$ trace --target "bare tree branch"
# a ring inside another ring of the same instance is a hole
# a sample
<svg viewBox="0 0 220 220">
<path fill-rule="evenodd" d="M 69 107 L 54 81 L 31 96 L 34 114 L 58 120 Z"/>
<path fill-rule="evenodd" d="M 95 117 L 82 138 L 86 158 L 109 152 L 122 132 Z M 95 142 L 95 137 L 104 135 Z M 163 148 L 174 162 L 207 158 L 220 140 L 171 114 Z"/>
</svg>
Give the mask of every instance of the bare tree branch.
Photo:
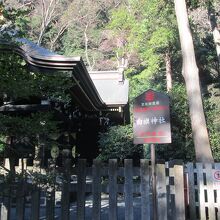
<svg viewBox="0 0 220 220">
<path fill-rule="evenodd" d="M 42 41 L 43 37 L 44 34 L 47 28 L 54 18 L 55 17 L 56 9 L 55 11 L 57 4 L 58 6 L 59 0 L 50 0 L 48 7 L 45 2 L 45 0 L 41 0 L 42 14 L 42 21 L 40 33 L 39 35 L 37 44 L 40 45 Z"/>
</svg>

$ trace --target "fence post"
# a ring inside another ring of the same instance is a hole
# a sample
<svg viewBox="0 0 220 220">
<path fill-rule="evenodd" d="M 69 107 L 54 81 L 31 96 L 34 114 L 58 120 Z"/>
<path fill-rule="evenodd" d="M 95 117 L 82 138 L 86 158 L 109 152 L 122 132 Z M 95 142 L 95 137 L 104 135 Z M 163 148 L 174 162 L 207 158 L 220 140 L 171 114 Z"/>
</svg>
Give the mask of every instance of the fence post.
<svg viewBox="0 0 220 220">
<path fill-rule="evenodd" d="M 197 218 L 196 213 L 196 209 L 195 192 L 195 188 L 194 171 L 194 167 L 193 163 L 187 163 L 187 167 L 188 181 L 188 186 L 189 190 L 188 188 L 189 196 L 189 210 L 190 220 L 198 219 Z"/>
<path fill-rule="evenodd" d="M 69 220 L 69 215 L 70 215 L 69 211 L 70 205 L 70 189 L 69 191 L 70 185 L 70 175 L 71 159 L 67 158 L 65 158 L 65 161 L 63 163 L 64 173 L 62 187 L 61 205 L 61 219 L 64 220 Z"/>
<path fill-rule="evenodd" d="M 10 185 L 8 186 L 3 185 L 4 188 L 5 188 L 8 187 L 9 187 L 8 191 L 7 189 L 5 190 L 5 189 L 2 191 L 4 192 L 3 195 L 3 201 L 1 207 L 1 216 L 0 216 L 1 218 L 0 219 L 3 220 L 9 220 L 10 218 L 10 204 L 11 206 L 10 191 L 11 193 Z M 9 194 L 5 196 L 4 194 L 5 194 L 6 191 L 6 194 Z"/>
<path fill-rule="evenodd" d="M 40 190 L 36 184 L 34 183 L 32 186 L 31 202 L 31 220 L 39 220 L 39 216 L 40 204 Z"/>
<path fill-rule="evenodd" d="M 55 174 L 56 170 L 55 172 L 56 165 L 55 164 L 55 160 L 51 159 L 53 160 L 48 160 L 48 167 L 53 176 L 52 175 L 53 180 L 51 184 L 47 190 L 46 195 L 46 219 L 49 220 L 54 220 L 55 202 L 55 183 L 56 179 Z"/>
<path fill-rule="evenodd" d="M 17 191 L 16 196 L 17 194 L 16 203 L 16 219 L 19 220 L 24 220 L 25 208 L 25 189 L 26 179 L 27 178 L 23 179 L 18 183 Z"/>
<path fill-rule="evenodd" d="M 51 186 L 50 189 L 47 190 L 46 195 L 46 219 L 49 220 L 54 220 L 55 202 L 55 192 L 53 188 Z"/>
<path fill-rule="evenodd" d="M 86 160 L 84 159 L 79 159 L 78 163 L 77 164 L 77 220 L 84 220 L 85 218 L 85 199 L 86 181 Z"/>
<path fill-rule="evenodd" d="M 205 202 L 205 198 L 204 183 L 203 168 L 203 164 L 201 163 L 196 163 L 197 171 L 197 181 L 199 197 L 199 209 L 200 217 L 198 217 L 202 220 L 206 220 Z"/>
<path fill-rule="evenodd" d="M 157 186 L 157 219 L 160 220 L 167 220 L 167 200 L 166 183 L 165 166 L 165 164 L 157 164 L 156 167 Z"/>
<path fill-rule="evenodd" d="M 176 212 L 175 210 L 176 215 L 175 220 L 184 220 L 185 218 L 185 209 L 184 192 L 184 172 L 183 165 L 174 165 L 174 173 L 175 195 L 175 206 Z"/>
<path fill-rule="evenodd" d="M 151 144 L 150 146 L 151 150 L 151 170 L 152 186 L 152 211 L 153 209 L 152 214 L 152 216 L 153 220 L 157 220 L 157 202 L 156 195 L 157 197 L 156 184 L 156 157 L 155 148 L 155 144 Z"/>
<path fill-rule="evenodd" d="M 101 214 L 101 161 L 97 160 L 94 160 L 93 163 L 92 173 L 93 177 L 92 189 L 93 197 L 93 206 L 92 219 L 95 220 L 100 220 Z"/>
<path fill-rule="evenodd" d="M 149 166 L 149 161 L 144 159 L 141 159 L 140 163 L 140 167 L 141 185 L 141 219 L 144 220 L 149 220 L 151 219 L 150 206 L 150 183 Z"/>
<path fill-rule="evenodd" d="M 126 159 L 124 160 L 125 172 L 124 170 L 125 174 L 125 219 L 128 220 L 133 220 L 133 169 L 132 160 L 130 159 Z"/>
<path fill-rule="evenodd" d="M 218 190 L 219 186 L 218 184 L 220 183 L 218 181 L 215 187 L 216 189 L 217 187 L 216 194 L 217 192 L 216 198 L 217 196 L 216 200 L 217 198 L 217 219 L 220 220 L 220 190 Z M 219 171 L 220 169 L 220 163 L 215 163 L 215 171 Z"/>
<path fill-rule="evenodd" d="M 208 207 L 208 216 L 209 214 L 208 218 L 211 219 L 215 219 L 215 215 L 214 198 L 213 181 L 213 175 L 212 164 L 210 163 L 206 163 L 205 166 L 206 179 L 207 191 Z"/>
<path fill-rule="evenodd" d="M 117 159 L 113 159 L 109 160 L 109 219 L 113 220 L 117 220 Z"/>
</svg>

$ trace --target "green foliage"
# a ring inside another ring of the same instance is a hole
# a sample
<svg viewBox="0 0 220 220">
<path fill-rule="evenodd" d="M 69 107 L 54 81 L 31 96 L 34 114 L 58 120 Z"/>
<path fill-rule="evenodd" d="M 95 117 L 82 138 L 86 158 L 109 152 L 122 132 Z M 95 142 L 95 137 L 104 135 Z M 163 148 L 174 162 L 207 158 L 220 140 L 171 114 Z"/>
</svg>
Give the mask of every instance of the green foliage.
<svg viewBox="0 0 220 220">
<path fill-rule="evenodd" d="M 15 54 L 11 54 L 6 52 L 0 54 L 0 85 L 1 83 L 0 92 L 0 97 L 7 96 L 8 101 L 20 100 L 24 99 L 28 100 L 32 97 L 47 98 L 51 100 L 66 102 L 68 103 L 70 101 L 70 97 L 65 93 L 72 85 L 71 81 L 68 76 L 68 72 L 50 73 L 44 73 L 36 72 L 34 73 L 29 71 L 26 64 L 22 59 L 22 58 Z"/>
<path fill-rule="evenodd" d="M 131 101 L 136 97 L 141 94 L 145 91 L 151 88 L 152 89 L 160 91 L 165 91 L 166 84 L 165 77 L 164 75 L 159 74 L 155 75 L 157 74 L 152 75 L 152 72 L 148 69 L 144 69 L 143 71 L 139 72 L 140 73 L 136 75 L 131 77 L 130 80 L 130 92 L 129 96 Z M 158 83 L 159 82 L 161 83 Z"/>
<path fill-rule="evenodd" d="M 30 72 L 27 67 L 25 62 L 18 55 L 5 52 L 0 55 L 0 82 L 1 86 L 0 89 L 0 101 L 2 105 L 5 101 L 10 103 L 8 104 L 23 103 L 32 103 L 33 99 L 48 99 L 52 102 L 62 103 L 66 105 L 70 104 L 71 99 L 67 91 L 73 86 L 67 72 L 48 73 Z M 5 137 L 12 137 L 16 140 L 13 146 L 18 152 L 21 147 L 29 148 L 32 147 L 38 143 L 37 136 L 41 136 L 48 137 L 52 134 L 56 134 L 59 132 L 60 122 L 54 118 L 54 111 L 44 112 L 28 114 L 0 114 L 0 136 L 5 140 L 0 143 L 0 151 L 9 150 Z M 44 141 L 47 146 L 52 146 L 53 140 L 46 138 Z"/>
<path fill-rule="evenodd" d="M 0 98 L 1 106 L 5 101 L 10 104 L 21 103 L 32 103 L 33 99 L 48 99 L 52 102 L 62 103 L 66 105 L 70 104 L 70 97 L 68 91 L 72 85 L 71 81 L 67 72 L 48 73 L 30 72 L 22 58 L 15 54 L 5 52 L 0 54 L 0 85 L 1 83 L 0 92 Z M 12 146 L 16 152 L 16 156 L 20 154 L 19 150 L 25 146 L 25 150 L 38 144 L 37 136 L 47 137 L 51 134 L 57 134 L 61 123 L 61 122 L 55 120 L 53 111 L 49 112 L 44 112 L 28 114 L 0 114 L 0 137 L 1 135 L 0 150 L 2 153 L 9 150 Z M 10 147 L 6 142 L 6 137 L 13 137 L 14 142 Z M 54 141 L 47 138 L 43 141 L 47 146 L 51 146 Z M 12 156 L 11 152 L 9 156 Z"/>
<path fill-rule="evenodd" d="M 129 14 L 128 8 L 126 6 L 122 5 L 122 6 L 116 9 L 112 10 L 111 17 L 111 21 L 108 26 L 110 29 L 115 30 L 115 31 L 120 30 L 124 32 L 130 32 L 135 22 L 135 18 L 132 13 Z"/>
<path fill-rule="evenodd" d="M 181 159 L 185 161 L 195 161 L 195 154 L 192 133 L 188 104 L 185 86 L 182 84 L 174 84 L 171 93 L 170 91 L 171 120 L 172 143 L 168 145 L 163 145 L 159 146 L 156 150 L 157 150 L 158 157 L 166 160 L 175 159 Z M 216 105 L 211 103 L 208 97 L 204 97 L 204 107 L 206 115 L 209 134 L 214 159 L 218 162 L 220 157 L 219 150 L 220 142 L 219 135 L 220 135 L 216 121 L 216 117 L 219 113 L 219 109 Z"/>
<path fill-rule="evenodd" d="M 143 92 L 148 88 L 155 88 L 153 87 L 166 88 L 166 83 L 165 79 L 161 74 L 165 75 L 165 60 L 164 62 L 165 53 L 169 52 L 171 54 L 176 51 L 179 45 L 178 42 L 177 28 L 173 5 L 163 0 L 143 1 L 131 0 L 129 3 L 129 7 L 126 5 L 122 5 L 117 9 L 112 11 L 111 20 L 108 27 L 114 31 L 116 36 L 120 36 L 123 35 L 127 43 L 124 47 L 124 51 L 127 51 L 127 57 L 135 51 L 141 62 L 134 68 L 128 70 L 126 75 L 130 80 L 130 98 L 132 99 Z"/>
<path fill-rule="evenodd" d="M 39 135 L 48 135 L 52 133 L 56 133 L 58 131 L 57 128 L 58 122 L 53 120 L 53 114 L 49 112 L 48 113 L 42 112 L 40 113 L 33 113 L 29 116 L 14 116 L 10 115 L 0 114 L 0 133 L 3 137 L 6 136 L 12 136 L 17 138 L 18 139 L 22 139 L 23 137 L 27 137 L 31 138 L 36 137 L 37 133 Z"/>
<path fill-rule="evenodd" d="M 185 161 L 190 160 L 190 161 L 194 160 L 195 156 L 192 134 L 190 119 L 187 99 L 185 86 L 182 84 L 174 84 L 172 90 L 169 95 L 170 95 L 171 124 L 172 140 L 171 144 L 162 145 L 157 148 L 158 157 L 166 160 L 177 159 L 181 159 Z"/>
<path fill-rule="evenodd" d="M 54 46 L 60 53 L 71 56 L 82 55 L 85 59 L 85 44 L 84 31 L 86 31 L 88 39 L 88 56 L 91 62 L 98 60 L 111 59 L 116 53 L 118 57 L 129 58 L 133 56 L 137 57 L 138 61 L 126 70 L 126 76 L 130 81 L 130 101 L 143 92 L 150 88 L 160 91 L 166 91 L 165 64 L 165 54 L 169 53 L 172 59 L 173 79 L 173 88 L 170 94 L 171 106 L 172 144 L 159 146 L 157 150 L 159 158 L 170 159 L 178 158 L 186 160 L 193 160 L 195 156 L 185 88 L 181 74 L 181 58 L 176 21 L 173 2 L 164 0 L 133 0 L 123 1 L 116 7 L 104 6 L 103 1 L 95 1 L 92 6 L 90 0 L 83 2 L 77 1 L 71 4 L 64 0 L 60 11 L 67 9 L 62 13 L 58 13 L 56 18 L 48 27 L 44 35 L 44 44 L 48 47 L 58 33 L 62 25 L 69 24 Z M 9 99 L 28 99 L 32 96 L 46 97 L 52 100 L 59 100 L 68 103 L 69 99 L 65 92 L 70 86 L 67 82 L 65 73 L 60 73 L 56 76 L 47 74 L 31 73 L 26 69 L 26 65 L 19 57 L 3 54 L 0 58 L 0 72 L 5 74 L 0 75 L 0 95 L 7 94 Z M 192 17 L 194 41 L 197 59 L 200 72 L 202 89 L 206 93 L 211 92 L 207 84 L 218 83 L 219 79 L 219 65 L 211 33 L 205 25 L 207 21 L 194 22 Z M 133 156 L 142 152 L 142 146 L 134 146 L 132 142 L 132 128 L 128 126 L 120 126 L 111 128 L 100 136 L 101 159 L 105 160 L 116 157 L 120 159 Z M 220 124 L 218 120 L 220 102 L 217 98 L 218 94 L 214 94 L 204 102 L 210 138 L 215 159 L 219 161 L 219 138 Z M 8 9 L 4 9 L 4 24 L 7 24 L 4 33 L 12 27 L 22 34 L 28 29 L 28 19 L 25 11 Z M 114 32 L 114 51 L 109 51 L 106 55 L 99 49 L 102 39 L 102 34 L 106 29 Z M 216 7 L 218 1 L 191 0 L 186 2 L 190 13 L 203 7 Z M 40 14 L 31 17 L 33 38 L 37 39 L 40 27 Z M 34 121 L 36 116 L 32 115 L 27 118 L 27 129 L 33 119 L 34 132 L 41 128 L 38 120 Z M 21 121 L 14 116 L 16 128 Z M 46 132 L 53 131 L 51 124 Z M 4 149 L 4 145 L 0 143 L 0 148 Z M 9 67 L 8 63 L 14 64 Z M 3 122 L 7 121 L 2 117 Z"/>
<path fill-rule="evenodd" d="M 132 127 L 129 125 L 125 126 L 115 126 L 109 127 L 108 131 L 104 133 L 100 133 L 99 146 L 101 151 L 99 156 L 97 157 L 100 159 L 104 161 L 109 161 L 107 160 L 113 158 L 117 159 L 122 160 L 126 158 L 133 158 L 133 159 L 142 157 L 143 153 L 143 146 L 141 145 L 134 145 L 133 142 L 133 138 Z"/>
<path fill-rule="evenodd" d="M 210 98 L 206 98 L 204 103 L 206 115 L 207 120 L 207 124 L 209 133 L 210 141 L 212 149 L 213 156 L 216 161 L 219 161 L 220 159 L 220 153 L 219 149 L 220 143 L 220 128 L 218 118 L 219 113 L 220 115 L 220 110 L 218 104 L 216 103 L 212 103 L 212 101 Z"/>
<path fill-rule="evenodd" d="M 46 173 L 42 174 L 42 173 L 30 171 L 26 172 L 26 170 L 23 171 L 25 172 L 13 174 L 10 172 L 5 175 L 0 175 L 0 181 L 2 185 L 2 189 L 0 193 L 0 196 L 4 196 L 15 199 L 17 195 L 13 193 L 11 193 L 11 189 L 17 186 L 19 186 L 19 183 L 25 184 L 24 183 L 26 180 L 30 185 L 31 183 L 33 187 L 36 186 L 40 187 L 45 190 L 53 188 L 54 190 L 58 190 L 59 188 L 59 184 L 55 181 L 57 174 L 54 170 L 46 170 Z"/>
<path fill-rule="evenodd" d="M 195 8 L 199 7 L 200 1 L 202 0 L 187 0 L 186 3 L 189 8 Z"/>
<path fill-rule="evenodd" d="M 32 113 L 31 115 L 19 116 L 8 115 L 0 114 L 0 133 L 2 138 L 0 140 L 0 154 L 4 155 L 7 157 L 15 157 L 17 158 L 22 157 L 28 153 L 32 152 L 33 154 L 34 147 L 39 145 L 39 137 L 43 137 L 44 139 L 45 148 L 49 148 L 56 142 L 48 137 L 52 134 L 58 134 L 59 130 L 59 126 L 61 122 L 55 120 L 52 112 L 44 113 L 46 112 L 40 112 L 38 113 Z M 14 139 L 12 143 L 8 143 L 9 137 Z"/>
<path fill-rule="evenodd" d="M 3 4 L 1 3 L 0 7 L 2 12 L 3 18 L 1 23 L 3 23 L 2 27 L 0 29 L 0 39 L 6 39 L 11 37 L 11 35 L 15 35 L 20 37 L 24 37 L 26 34 L 28 30 L 29 26 L 29 20 L 28 16 L 29 10 L 20 8 L 21 9 L 16 9 L 11 7 L 7 7 Z"/>
<path fill-rule="evenodd" d="M 171 55 L 173 67 L 173 88 L 170 94 L 171 100 L 171 115 L 172 135 L 173 143 L 169 145 L 164 145 L 156 149 L 159 157 L 166 159 L 172 159 L 177 158 L 187 160 L 193 160 L 195 157 L 188 105 L 185 87 L 181 83 L 183 79 L 180 73 L 181 71 L 179 47 L 176 20 L 174 10 L 174 5 L 162 0 L 144 1 L 131 0 L 129 7 L 125 6 L 113 11 L 110 26 L 116 34 L 126 33 L 127 44 L 125 46 L 130 52 L 134 49 L 141 60 L 141 65 L 133 67 L 126 71 L 126 75 L 130 80 L 130 98 L 131 100 L 143 92 L 150 88 L 160 91 L 166 91 L 165 66 L 164 58 L 167 51 Z M 203 34 L 197 34 L 196 45 L 197 57 L 202 79 L 202 86 L 214 81 L 218 78 L 217 69 L 217 58 L 215 54 L 215 50 L 214 45 L 209 37 L 210 33 L 206 33 L 203 31 L 199 31 Z M 216 116 L 215 109 L 212 104 L 205 102 L 205 106 L 211 142 L 213 147 L 213 152 L 216 159 L 218 152 L 218 133 L 215 127 L 213 127 L 213 121 Z M 193 10 L 202 5 L 202 1 L 191 1 L 189 7 Z M 209 75 L 210 70 L 212 72 L 211 79 Z M 195 33 L 199 33 L 197 29 Z"/>
</svg>

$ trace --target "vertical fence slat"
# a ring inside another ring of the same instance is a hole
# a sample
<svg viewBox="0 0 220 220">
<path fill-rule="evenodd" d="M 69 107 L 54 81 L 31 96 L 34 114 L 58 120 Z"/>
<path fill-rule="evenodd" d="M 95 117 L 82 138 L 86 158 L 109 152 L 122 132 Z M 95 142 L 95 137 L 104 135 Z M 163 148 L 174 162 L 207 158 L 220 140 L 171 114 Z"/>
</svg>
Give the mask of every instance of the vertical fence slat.
<svg viewBox="0 0 220 220">
<path fill-rule="evenodd" d="M 93 194 L 93 206 L 92 219 L 95 220 L 100 220 L 101 216 L 101 161 L 97 160 L 95 160 L 94 159 L 92 172 L 93 176 L 92 192 Z"/>
<path fill-rule="evenodd" d="M 125 183 L 125 188 L 124 186 L 125 194 L 125 219 L 128 220 L 133 220 L 133 171 L 132 160 L 130 159 L 125 159 L 124 161 Z"/>
<path fill-rule="evenodd" d="M 55 193 L 54 189 L 49 189 L 46 196 L 46 219 L 49 220 L 54 220 L 55 203 Z"/>
<path fill-rule="evenodd" d="M 203 169 L 203 164 L 201 163 L 196 163 L 197 171 L 198 188 L 199 196 L 199 205 L 200 219 L 202 220 L 206 220 L 205 203 L 205 197 L 204 186 Z"/>
<path fill-rule="evenodd" d="M 216 189 L 217 195 L 217 210 L 218 208 L 217 215 L 217 219 L 220 220 L 220 182 L 216 182 L 216 187 L 217 191 Z M 216 171 L 220 171 L 220 163 L 215 163 L 215 169 Z"/>
<path fill-rule="evenodd" d="M 16 219 L 19 220 L 24 220 L 25 208 L 25 181 L 23 180 L 18 183 L 17 193 L 15 194 L 17 194 L 16 203 Z"/>
<path fill-rule="evenodd" d="M 140 163 L 140 167 L 141 185 L 141 219 L 144 220 L 150 220 L 150 195 L 149 172 L 149 161 L 144 159 L 141 159 Z"/>
<path fill-rule="evenodd" d="M 189 210 L 190 220 L 195 220 L 197 218 L 196 215 L 196 209 L 195 192 L 195 188 L 194 171 L 194 167 L 193 163 L 187 163 L 187 168 L 188 180 L 188 184 L 189 200 Z"/>
<path fill-rule="evenodd" d="M 209 219 L 213 219 L 213 220 L 215 219 L 215 215 L 214 198 L 213 181 L 213 176 L 212 165 L 211 163 L 207 163 L 206 165 L 205 163 L 205 171 L 206 175 L 207 189 L 208 205 L 208 211 Z"/>
<path fill-rule="evenodd" d="M 205 168 L 203 168 L 203 164 L 199 163 L 196 164 L 196 171 L 194 171 L 193 163 L 188 163 L 186 170 L 188 174 L 189 209 L 190 216 L 190 220 L 197 220 L 196 205 L 196 190 L 194 172 L 197 172 L 198 197 L 201 220 L 207 220 L 206 211 L 208 205 L 208 219 L 215 220 L 216 211 L 214 207 L 218 207 L 218 213 L 217 211 L 218 220 L 220 220 L 220 193 L 219 186 L 215 185 L 212 167 L 212 164 L 205 164 Z M 150 211 L 150 186 L 149 165 L 149 161 L 143 159 L 140 162 L 140 172 L 141 212 L 141 220 L 150 220 L 151 216 Z M 132 160 L 128 159 L 124 161 L 124 170 L 125 182 L 124 186 L 125 204 L 125 220 L 134 220 L 133 199 L 133 193 L 135 189 L 133 183 L 133 175 L 139 175 L 133 168 Z M 176 179 L 174 179 L 175 189 L 175 206 L 174 216 L 175 220 L 185 220 L 184 191 L 183 166 L 179 165 L 175 165 L 172 169 L 173 173 L 170 175 Z M 157 194 L 158 220 L 167 220 L 167 197 L 165 165 L 163 164 L 157 164 L 156 168 L 157 184 Z M 85 220 L 85 203 L 86 181 L 86 160 L 79 160 L 77 172 L 77 220 Z M 117 160 L 113 159 L 109 161 L 109 219 L 113 220 L 117 220 L 117 193 L 119 189 L 117 183 L 117 177 L 118 173 Z M 94 160 L 94 164 L 92 170 L 93 182 L 92 186 L 93 200 L 92 220 L 100 220 L 101 216 L 101 177 L 102 173 L 100 161 Z M 64 179 L 61 202 L 61 220 L 69 220 L 69 208 L 70 170 L 67 169 Z M 16 215 L 16 220 L 24 220 L 24 208 L 25 206 L 24 195 L 26 191 L 26 186 L 24 182 L 19 183 L 17 192 Z M 34 183 L 31 196 L 31 211 L 30 220 L 39 220 L 40 198 L 40 188 L 36 185 Z M 54 216 L 55 192 L 52 188 L 47 199 L 46 216 L 47 220 L 53 220 Z M 1 210 L 0 220 L 8 220 L 10 217 L 10 197 L 4 197 Z M 215 203 L 214 190 L 217 190 L 217 203 Z M 220 164 L 215 164 L 215 169 L 220 171 Z M 206 188 L 207 190 L 207 202 L 205 192 Z M 206 176 L 206 182 L 204 179 L 204 172 Z M 70 164 L 64 167 L 67 168 Z"/>
<path fill-rule="evenodd" d="M 109 219 L 113 220 L 117 220 L 117 159 L 113 159 L 109 160 Z"/>
<path fill-rule="evenodd" d="M 158 220 L 167 220 L 167 200 L 166 183 L 165 166 L 164 164 L 157 164 L 156 167 L 157 186 L 157 208 Z"/>
<path fill-rule="evenodd" d="M 9 220 L 10 218 L 10 209 L 11 201 L 9 195 L 10 197 L 10 193 L 8 191 L 8 196 L 4 196 L 3 199 L 1 206 L 1 214 L 0 218 L 1 217 L 0 219 L 3 220 Z"/>
<path fill-rule="evenodd" d="M 78 161 L 77 168 L 77 220 L 84 220 L 85 218 L 85 198 L 86 180 L 86 159 L 81 159 Z"/>
<path fill-rule="evenodd" d="M 39 220 L 40 203 L 40 189 L 35 185 L 33 185 L 31 197 L 31 220 Z"/>
<path fill-rule="evenodd" d="M 49 168 L 51 173 L 53 177 L 53 180 L 49 188 L 46 193 L 46 219 L 49 220 L 54 220 L 55 214 L 55 189 L 56 175 L 55 177 L 56 170 L 55 172 L 56 166 L 56 160 L 54 159 L 49 159 L 48 162 L 48 168 Z"/>
<path fill-rule="evenodd" d="M 175 201 L 176 215 L 175 219 L 178 220 L 184 220 L 185 218 L 185 209 L 184 192 L 184 174 L 183 165 L 174 165 L 174 172 L 175 194 Z"/>
<path fill-rule="evenodd" d="M 169 170 L 170 165 L 169 162 L 166 162 L 165 165 L 165 169 L 167 176 L 166 176 L 167 192 L 167 217 L 169 220 L 173 220 L 174 215 L 173 214 L 173 200 L 171 196 L 171 192 L 172 192 L 170 185 L 170 168 Z"/>
<path fill-rule="evenodd" d="M 61 219 L 64 220 L 69 220 L 69 216 L 70 214 L 69 210 L 70 206 L 70 195 L 69 191 L 70 185 L 70 174 L 71 160 L 69 159 L 65 159 L 63 166 L 64 170 L 64 175 L 62 187 L 61 204 Z"/>
</svg>

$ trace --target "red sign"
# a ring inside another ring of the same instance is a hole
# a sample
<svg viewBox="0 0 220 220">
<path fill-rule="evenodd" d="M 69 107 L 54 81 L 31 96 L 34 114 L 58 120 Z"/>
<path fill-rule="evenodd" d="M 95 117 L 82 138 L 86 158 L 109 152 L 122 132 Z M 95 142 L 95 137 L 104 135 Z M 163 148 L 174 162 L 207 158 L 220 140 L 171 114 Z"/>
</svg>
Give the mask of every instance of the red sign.
<svg viewBox="0 0 220 220">
<path fill-rule="evenodd" d="M 150 90 L 150 92 L 149 90 L 146 94 L 145 92 L 145 100 L 148 102 L 154 101 L 155 97 L 155 96 L 154 92 Z"/>
<path fill-rule="evenodd" d="M 134 133 L 134 144 L 155 143 L 171 143 L 170 115 L 169 104 L 169 97 L 165 94 L 151 90 L 148 90 L 136 98 L 135 98 L 133 111 L 134 115 L 134 123 L 133 127 Z"/>
</svg>

